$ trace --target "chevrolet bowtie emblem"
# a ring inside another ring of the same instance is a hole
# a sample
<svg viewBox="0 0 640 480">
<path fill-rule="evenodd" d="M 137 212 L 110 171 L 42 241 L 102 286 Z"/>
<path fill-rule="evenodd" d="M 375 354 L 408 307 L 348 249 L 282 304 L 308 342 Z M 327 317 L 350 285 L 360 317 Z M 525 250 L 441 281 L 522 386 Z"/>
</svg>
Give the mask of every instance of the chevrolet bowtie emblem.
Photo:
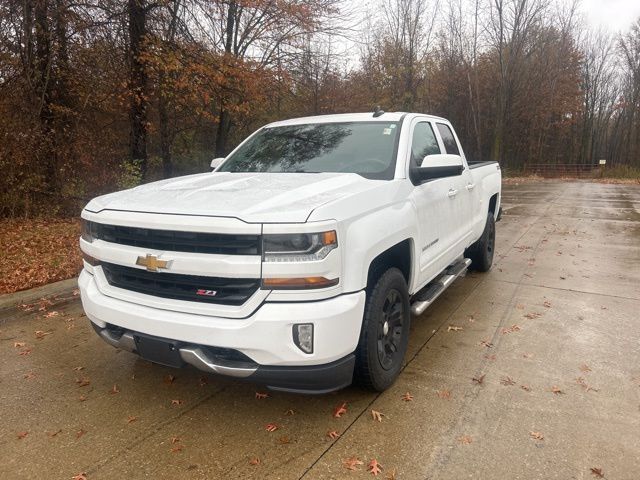
<svg viewBox="0 0 640 480">
<path fill-rule="evenodd" d="M 138 256 L 137 258 L 136 265 L 143 266 L 149 271 L 156 272 L 160 269 L 166 269 L 170 267 L 171 261 L 167 261 L 158 259 L 155 255 L 148 254 L 145 256 Z"/>
</svg>

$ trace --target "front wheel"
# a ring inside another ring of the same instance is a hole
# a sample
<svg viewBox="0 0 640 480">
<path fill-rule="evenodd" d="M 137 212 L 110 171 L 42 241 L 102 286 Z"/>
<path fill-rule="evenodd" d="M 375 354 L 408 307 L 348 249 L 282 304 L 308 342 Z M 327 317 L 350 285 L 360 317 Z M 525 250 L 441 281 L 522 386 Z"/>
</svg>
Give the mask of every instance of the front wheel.
<svg viewBox="0 0 640 480">
<path fill-rule="evenodd" d="M 373 287 L 367 290 L 367 297 L 360 339 L 356 352 L 355 381 L 367 388 L 378 391 L 383 391 L 393 384 L 401 370 L 407 348 L 410 323 L 410 310 L 408 290 L 404 275 L 396 268 L 390 268 L 380 276 Z"/>
<path fill-rule="evenodd" d="M 493 212 L 489 212 L 482 235 L 475 243 L 468 248 L 464 255 L 473 261 L 470 266 L 471 269 L 482 272 L 487 272 L 491 269 L 494 254 L 495 240 L 495 222 Z"/>
</svg>

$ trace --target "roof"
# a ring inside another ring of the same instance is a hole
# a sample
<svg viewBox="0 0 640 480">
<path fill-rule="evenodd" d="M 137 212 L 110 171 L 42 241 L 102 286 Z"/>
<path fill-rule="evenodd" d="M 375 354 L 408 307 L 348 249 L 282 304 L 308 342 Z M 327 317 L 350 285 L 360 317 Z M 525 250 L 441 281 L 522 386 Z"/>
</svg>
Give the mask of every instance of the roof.
<svg viewBox="0 0 640 480">
<path fill-rule="evenodd" d="M 351 113 L 315 116 L 304 117 L 279 121 L 268 124 L 266 128 L 293 125 L 297 125 L 315 123 L 330 123 L 353 122 L 396 122 L 406 115 L 426 117 L 431 119 L 446 120 L 440 117 L 417 113 L 393 112 L 387 112 L 375 118 L 372 111 L 365 113 Z"/>
</svg>

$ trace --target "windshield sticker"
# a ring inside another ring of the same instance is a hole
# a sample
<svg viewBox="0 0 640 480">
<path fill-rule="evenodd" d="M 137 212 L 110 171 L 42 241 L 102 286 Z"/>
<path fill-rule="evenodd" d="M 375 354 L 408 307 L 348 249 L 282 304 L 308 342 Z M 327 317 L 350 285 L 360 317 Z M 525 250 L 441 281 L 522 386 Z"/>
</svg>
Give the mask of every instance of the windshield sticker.
<svg viewBox="0 0 640 480">
<path fill-rule="evenodd" d="M 386 135 L 390 135 L 392 133 L 392 129 L 390 128 L 386 128 L 383 130 L 383 134 Z"/>
</svg>

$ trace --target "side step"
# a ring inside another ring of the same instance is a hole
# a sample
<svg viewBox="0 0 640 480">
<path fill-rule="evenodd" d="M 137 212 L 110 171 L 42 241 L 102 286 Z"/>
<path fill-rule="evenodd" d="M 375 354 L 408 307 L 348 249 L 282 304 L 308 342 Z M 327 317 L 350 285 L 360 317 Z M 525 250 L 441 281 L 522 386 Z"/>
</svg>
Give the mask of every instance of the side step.
<svg viewBox="0 0 640 480">
<path fill-rule="evenodd" d="M 413 315 L 418 316 L 422 314 L 435 300 L 440 295 L 452 284 L 455 279 L 464 274 L 471 263 L 471 259 L 465 258 L 450 266 L 439 276 L 412 297 L 411 311 Z"/>
</svg>

